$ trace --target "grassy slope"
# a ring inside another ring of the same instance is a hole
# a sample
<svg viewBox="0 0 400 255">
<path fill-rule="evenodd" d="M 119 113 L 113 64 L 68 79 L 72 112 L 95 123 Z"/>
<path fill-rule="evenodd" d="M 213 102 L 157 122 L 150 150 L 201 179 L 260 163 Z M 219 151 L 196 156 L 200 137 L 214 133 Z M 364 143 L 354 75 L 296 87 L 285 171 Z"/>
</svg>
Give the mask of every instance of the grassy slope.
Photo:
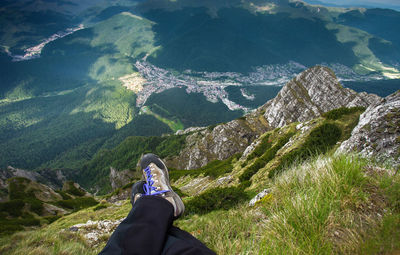
<svg viewBox="0 0 400 255">
<path fill-rule="evenodd" d="M 156 113 L 152 112 L 147 106 L 145 106 L 141 108 L 141 110 L 140 114 L 145 114 L 153 116 L 157 119 L 169 126 L 171 130 L 172 130 L 175 132 L 179 130 L 183 130 L 184 128 L 184 127 L 180 120 L 178 120 L 176 121 L 165 118 Z"/>
<path fill-rule="evenodd" d="M 246 202 L 239 204 L 228 210 L 215 210 L 206 214 L 190 214 L 175 222 L 176 225 L 196 236 L 219 254 L 256 254 L 260 252 L 264 254 L 330 254 L 334 253 L 355 254 L 375 254 L 379 252 L 388 253 L 399 249 L 400 212 L 398 206 L 400 199 L 400 179 L 398 175 L 391 176 L 389 171 L 377 169 L 367 160 L 352 156 L 340 156 L 322 157 L 304 164 L 294 166 L 273 181 L 269 186 L 272 190 L 272 194 L 250 209 Z M 130 204 L 127 200 L 122 206 L 112 206 L 96 211 L 92 207 L 64 217 L 49 225 L 40 229 L 17 233 L 0 239 L 0 253 L 5 254 L 97 254 L 106 242 L 108 235 L 102 237 L 97 246 L 92 247 L 78 234 L 67 230 L 70 226 L 90 220 L 115 219 L 123 218 L 130 211 Z M 253 190 L 261 190 L 266 186 L 259 186 Z"/>
<path fill-rule="evenodd" d="M 46 186 L 21 177 L 15 177 L 7 180 L 8 186 L 8 201 L 4 202 L 0 202 L 0 235 L 10 234 L 19 231 L 24 230 L 24 227 L 33 226 L 39 226 L 51 223 L 67 213 L 79 211 L 81 209 L 90 207 L 99 204 L 94 198 L 90 196 L 82 189 L 75 186 L 73 182 L 66 182 L 62 190 L 53 190 Z"/>
<path fill-rule="evenodd" d="M 267 197 L 254 208 L 249 208 L 245 203 L 226 211 L 214 211 L 203 216 L 193 215 L 178 221 L 178 226 L 192 233 L 206 243 L 220 254 L 257 253 L 268 254 L 329 254 L 334 253 L 358 254 L 375 253 L 376 249 L 388 252 L 395 248 L 400 248 L 398 243 L 400 217 L 399 210 L 395 206 L 399 201 L 399 197 L 393 197 L 390 193 L 399 188 L 399 177 L 392 178 L 386 173 L 377 174 L 372 171 L 372 176 L 365 175 L 367 161 L 354 157 L 339 156 L 319 159 L 303 165 L 293 167 L 270 184 L 272 195 Z M 265 187 L 261 186 L 256 188 L 260 191 Z"/>
</svg>

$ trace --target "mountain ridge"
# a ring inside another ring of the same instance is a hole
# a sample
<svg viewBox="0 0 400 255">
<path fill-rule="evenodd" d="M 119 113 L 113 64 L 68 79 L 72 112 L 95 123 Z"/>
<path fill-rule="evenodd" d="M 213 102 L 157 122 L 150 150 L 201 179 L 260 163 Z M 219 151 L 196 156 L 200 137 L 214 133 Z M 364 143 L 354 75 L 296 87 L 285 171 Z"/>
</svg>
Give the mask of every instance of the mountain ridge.
<svg viewBox="0 0 400 255">
<path fill-rule="evenodd" d="M 187 147 L 175 158 L 166 160 L 173 167 L 179 169 L 192 169 L 201 167 L 213 160 L 224 160 L 232 156 L 236 153 L 242 152 L 260 135 L 270 130 L 295 122 L 304 122 L 319 117 L 324 113 L 337 108 L 344 107 L 353 107 L 358 106 L 367 107 L 371 104 L 379 101 L 380 97 L 372 94 L 362 93 L 357 93 L 350 89 L 342 87 L 333 72 L 329 68 L 318 66 L 309 69 L 300 74 L 282 88 L 276 97 L 257 109 L 253 112 L 238 119 L 215 127 L 212 130 L 206 129 L 192 134 L 187 137 Z M 217 144 L 212 142 L 217 140 Z"/>
</svg>

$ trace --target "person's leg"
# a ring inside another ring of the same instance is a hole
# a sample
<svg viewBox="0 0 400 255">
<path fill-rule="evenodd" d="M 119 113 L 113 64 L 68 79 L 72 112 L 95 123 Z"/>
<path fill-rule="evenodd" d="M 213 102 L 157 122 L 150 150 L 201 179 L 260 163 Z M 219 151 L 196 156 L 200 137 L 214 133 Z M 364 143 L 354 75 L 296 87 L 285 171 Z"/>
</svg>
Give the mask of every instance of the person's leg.
<svg viewBox="0 0 400 255">
<path fill-rule="evenodd" d="M 167 239 L 163 250 L 162 255 L 169 255 L 173 254 L 186 255 L 215 255 L 216 253 L 211 250 L 201 242 L 189 233 L 176 227 L 172 226 L 171 227 L 168 232 Z"/>
<path fill-rule="evenodd" d="M 100 254 L 160 254 L 163 249 L 167 234 L 172 224 L 173 219 L 181 216 L 184 210 L 184 205 L 181 199 L 172 189 L 169 182 L 169 176 L 167 167 L 159 157 L 153 154 L 146 154 L 141 158 L 140 165 L 143 173 L 144 181 L 137 182 L 133 185 L 131 198 L 132 206 L 132 210 L 124 221 L 119 225 L 110 238 L 105 247 Z"/>
<path fill-rule="evenodd" d="M 153 154 L 146 154 L 141 160 L 140 164 L 143 171 L 145 181 L 138 182 L 133 185 L 131 200 L 133 206 L 131 211 L 127 217 L 117 228 L 110 238 L 106 246 L 100 254 L 188 254 L 215 254 L 199 241 L 188 233 L 175 227 L 172 227 L 173 220 L 181 216 L 184 211 L 184 205 L 181 199 L 172 189 L 169 182 L 169 177 L 168 170 L 163 161 Z"/>
<path fill-rule="evenodd" d="M 100 254 L 157 254 L 161 254 L 166 239 L 167 233 L 172 224 L 174 213 L 174 209 L 170 202 L 163 198 L 155 196 L 144 196 L 136 200 L 131 211 L 125 220 L 119 225 L 110 238 L 107 244 Z"/>
</svg>

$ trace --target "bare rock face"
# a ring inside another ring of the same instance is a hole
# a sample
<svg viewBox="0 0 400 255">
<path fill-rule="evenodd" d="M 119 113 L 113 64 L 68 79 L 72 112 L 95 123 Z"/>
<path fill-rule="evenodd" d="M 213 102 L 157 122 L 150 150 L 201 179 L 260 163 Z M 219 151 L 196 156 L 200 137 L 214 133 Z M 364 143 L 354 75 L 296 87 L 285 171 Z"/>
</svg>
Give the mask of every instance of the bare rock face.
<svg viewBox="0 0 400 255">
<path fill-rule="evenodd" d="M 62 171 L 58 170 L 57 171 L 49 170 L 31 171 L 15 168 L 9 165 L 6 170 L 0 169 L 0 188 L 7 188 L 6 184 L 6 180 L 13 177 L 21 177 L 26 178 L 32 181 L 38 182 L 46 185 L 54 189 L 60 189 L 63 185 L 63 183 L 67 180 Z"/>
<path fill-rule="evenodd" d="M 110 168 L 110 174 L 109 176 L 111 185 L 113 190 L 115 190 L 131 182 L 131 181 L 134 176 L 134 172 L 130 170 L 117 171 L 115 168 L 111 167 Z"/>
<path fill-rule="evenodd" d="M 238 119 L 217 126 L 212 129 L 206 129 L 189 135 L 186 140 L 186 147 L 181 152 L 179 156 L 172 159 L 167 159 L 166 161 L 168 166 L 180 169 L 193 169 L 201 167 L 213 160 L 221 160 L 226 159 L 233 155 L 246 149 L 247 146 L 256 138 L 261 134 L 267 131 L 267 127 L 262 124 L 258 123 L 257 129 L 247 121 L 242 119 Z"/>
<path fill-rule="evenodd" d="M 182 135 L 197 131 L 200 131 L 205 129 L 208 127 L 189 127 L 189 128 L 182 130 L 175 131 L 177 132 L 174 134 L 178 135 Z"/>
<path fill-rule="evenodd" d="M 357 151 L 366 156 L 374 156 L 383 161 L 386 160 L 393 160 L 393 164 L 400 165 L 400 91 L 398 91 L 393 94 L 368 107 L 366 111 L 361 115 L 358 125 L 353 129 L 351 137 L 347 141 L 343 142 L 337 152 Z"/>
<path fill-rule="evenodd" d="M 300 74 L 284 86 L 275 98 L 266 103 L 262 108 L 265 109 L 264 117 L 272 128 L 281 127 L 293 122 L 304 122 L 318 117 L 323 113 L 337 108 L 344 107 L 362 106 L 367 107 L 371 104 L 380 100 L 380 97 L 372 94 L 362 93 L 357 93 L 350 89 L 342 87 L 333 72 L 329 68 L 318 66 L 309 69 Z"/>
<path fill-rule="evenodd" d="M 188 135 L 186 142 L 186 146 L 177 157 L 167 159 L 167 165 L 179 169 L 193 169 L 201 167 L 213 160 L 224 160 L 237 153 L 241 153 L 258 137 L 262 134 L 270 130 L 287 125 L 293 122 L 305 122 L 320 116 L 326 112 L 337 108 L 344 107 L 362 106 L 367 107 L 372 104 L 377 102 L 382 99 L 376 95 L 364 93 L 357 93 L 351 89 L 343 88 L 340 84 L 335 75 L 329 68 L 318 66 L 309 69 L 300 74 L 284 86 L 275 98 L 271 100 L 253 112 L 241 118 L 219 125 L 212 129 L 207 128 Z M 250 146 L 248 150 L 252 150 Z"/>
</svg>

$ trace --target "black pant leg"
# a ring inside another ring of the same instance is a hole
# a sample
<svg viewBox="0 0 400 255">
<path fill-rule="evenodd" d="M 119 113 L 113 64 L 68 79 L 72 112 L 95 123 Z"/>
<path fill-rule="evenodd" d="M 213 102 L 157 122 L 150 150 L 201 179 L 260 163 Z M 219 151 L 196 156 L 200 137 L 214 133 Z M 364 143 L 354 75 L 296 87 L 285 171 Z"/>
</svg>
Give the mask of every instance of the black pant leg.
<svg viewBox="0 0 400 255">
<path fill-rule="evenodd" d="M 162 255 L 215 255 L 216 253 L 210 249 L 197 239 L 187 232 L 173 226 L 172 225 L 168 232 L 167 240 L 163 250 Z"/>
<path fill-rule="evenodd" d="M 162 251 L 167 237 L 167 233 L 172 225 L 174 212 L 174 208 L 168 201 L 163 198 L 154 196 L 143 196 L 136 201 L 132 209 L 125 220 L 118 226 L 110 238 L 105 247 L 100 253 L 102 255 L 133 254 L 138 255 L 144 254 L 149 255 L 159 255 Z"/>
</svg>

